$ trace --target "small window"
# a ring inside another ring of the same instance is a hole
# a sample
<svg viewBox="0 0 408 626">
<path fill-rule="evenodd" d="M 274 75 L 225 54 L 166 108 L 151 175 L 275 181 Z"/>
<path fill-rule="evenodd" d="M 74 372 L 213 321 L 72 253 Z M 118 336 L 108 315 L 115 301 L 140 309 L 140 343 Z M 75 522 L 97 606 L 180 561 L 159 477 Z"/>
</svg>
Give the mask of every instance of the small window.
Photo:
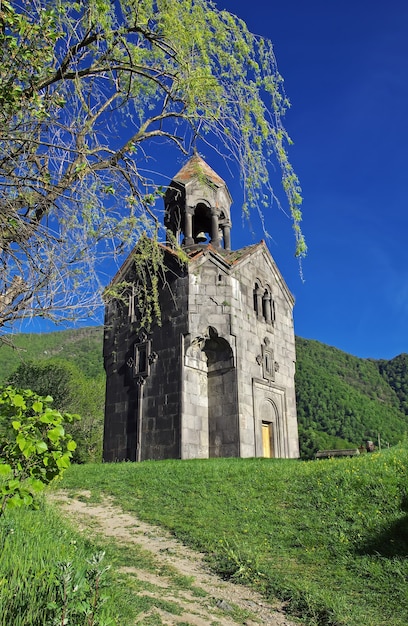
<svg viewBox="0 0 408 626">
<path fill-rule="evenodd" d="M 149 375 L 149 368 L 150 346 L 150 341 L 146 341 L 139 343 L 135 344 L 134 349 L 134 376 L 144 376 L 144 377 Z"/>
<path fill-rule="evenodd" d="M 253 307 L 255 312 L 258 316 L 263 314 L 262 313 L 262 291 L 260 287 L 259 283 L 255 283 L 253 293 Z"/>
<path fill-rule="evenodd" d="M 253 308 L 259 320 L 262 319 L 269 324 L 274 324 L 276 318 L 275 305 L 270 287 L 267 284 L 266 287 L 261 287 L 260 281 L 255 283 L 253 291 Z"/>
<path fill-rule="evenodd" d="M 129 321 L 132 323 L 136 321 L 136 317 L 137 307 L 136 298 L 135 287 L 136 286 L 132 285 L 132 288 L 129 294 L 128 299 L 128 313 Z"/>
</svg>

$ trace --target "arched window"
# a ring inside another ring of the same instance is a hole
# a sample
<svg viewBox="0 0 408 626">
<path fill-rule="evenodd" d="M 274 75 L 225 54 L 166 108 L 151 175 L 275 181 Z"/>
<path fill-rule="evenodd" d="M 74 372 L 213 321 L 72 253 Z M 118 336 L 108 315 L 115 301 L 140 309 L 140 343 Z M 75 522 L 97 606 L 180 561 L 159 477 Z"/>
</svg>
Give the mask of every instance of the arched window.
<svg viewBox="0 0 408 626">
<path fill-rule="evenodd" d="M 256 314 L 258 314 L 258 306 L 257 295 L 257 291 L 259 288 L 259 286 L 256 282 L 255 285 L 253 292 L 253 307 Z"/>
<path fill-rule="evenodd" d="M 262 316 L 263 312 L 262 307 L 262 295 L 263 291 L 261 287 L 259 282 L 255 282 L 253 293 L 253 304 L 254 310 L 258 317 Z"/>
<path fill-rule="evenodd" d="M 275 305 L 272 295 L 271 289 L 267 284 L 265 287 L 261 287 L 261 283 L 258 279 L 254 286 L 253 293 L 253 307 L 258 319 L 262 319 L 269 324 L 274 324 L 276 318 Z"/>
</svg>

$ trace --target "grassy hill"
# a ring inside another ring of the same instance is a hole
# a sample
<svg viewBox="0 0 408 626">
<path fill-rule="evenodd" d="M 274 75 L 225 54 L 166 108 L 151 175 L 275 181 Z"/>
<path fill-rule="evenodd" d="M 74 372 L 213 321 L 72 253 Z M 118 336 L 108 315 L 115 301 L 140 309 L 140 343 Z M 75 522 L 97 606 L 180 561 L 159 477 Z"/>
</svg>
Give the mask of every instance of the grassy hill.
<svg viewBox="0 0 408 626">
<path fill-rule="evenodd" d="M 296 338 L 297 354 L 296 385 L 301 455 L 303 459 L 312 458 L 318 449 L 334 449 L 360 446 L 368 438 L 378 443 L 378 436 L 383 446 L 397 444 L 408 430 L 408 354 L 402 354 L 389 361 L 358 358 L 316 341 Z M 56 358 L 75 364 L 87 378 L 97 378 L 104 374 L 102 355 L 103 330 L 100 326 L 45 334 L 15 335 L 16 351 L 5 345 L 0 345 L 0 382 L 5 382 L 22 361 Z"/>
<path fill-rule="evenodd" d="M 406 626 L 408 622 L 408 520 L 407 492 L 408 446 L 402 446 L 350 459 L 305 462 L 277 459 L 221 459 L 78 465 L 70 468 L 57 486 L 82 499 L 86 490 L 88 500 L 103 507 L 108 496 L 122 510 L 168 529 L 185 543 L 205 553 L 212 568 L 224 577 L 254 587 L 270 599 L 278 598 L 284 601 L 287 611 L 309 626 Z M 44 508 L 33 512 L 12 511 L 0 528 L 3 551 L 0 561 L 0 579 L 8 583 L 0 586 L 0 626 L 52 623 L 64 623 L 39 620 L 46 610 L 51 611 L 59 594 L 52 581 L 76 581 L 81 579 L 78 573 L 94 551 L 106 550 L 105 565 L 112 565 L 104 590 L 106 617 L 111 616 L 110 626 L 159 625 L 164 624 L 158 611 L 145 621 L 144 611 L 152 606 L 152 595 L 159 593 L 134 571 L 143 568 L 145 554 L 133 551 L 118 538 L 101 538 L 94 522 L 86 536 L 78 535 L 79 523 L 69 530 L 64 520 L 53 520 Z M 177 608 L 177 598 L 172 598 L 173 624 L 190 624 Z M 231 623 L 245 624 L 245 615 L 234 619 L 228 614 Z M 71 569 L 59 570 L 68 560 Z M 75 605 L 75 593 L 67 599 Z M 132 529 L 137 533 L 137 520 Z"/>
<path fill-rule="evenodd" d="M 103 330 L 101 326 L 43 334 L 21 334 L 13 336 L 14 348 L 0 342 L 0 384 L 10 383 L 18 387 L 29 388 L 41 395 L 54 397 L 54 406 L 63 412 L 79 413 L 81 420 L 66 427 L 77 443 L 75 462 L 88 462 L 102 459 L 102 446 L 104 411 L 105 377 L 102 355 L 102 346 Z"/>
</svg>

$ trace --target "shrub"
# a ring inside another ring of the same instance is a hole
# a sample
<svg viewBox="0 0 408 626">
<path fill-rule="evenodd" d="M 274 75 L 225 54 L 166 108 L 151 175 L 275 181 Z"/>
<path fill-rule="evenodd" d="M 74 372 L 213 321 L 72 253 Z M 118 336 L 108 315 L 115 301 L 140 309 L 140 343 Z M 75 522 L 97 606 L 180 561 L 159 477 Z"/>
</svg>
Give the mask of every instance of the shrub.
<svg viewBox="0 0 408 626">
<path fill-rule="evenodd" d="M 53 401 L 50 396 L 42 397 L 29 390 L 17 390 L 9 386 L 0 389 L 0 449 L 1 453 L 0 466 L 0 516 L 4 513 L 6 507 L 36 506 L 38 494 L 54 479 L 61 476 L 64 470 L 68 467 L 77 444 L 65 430 L 64 425 L 80 418 L 76 415 L 64 414 L 50 407 Z"/>
</svg>

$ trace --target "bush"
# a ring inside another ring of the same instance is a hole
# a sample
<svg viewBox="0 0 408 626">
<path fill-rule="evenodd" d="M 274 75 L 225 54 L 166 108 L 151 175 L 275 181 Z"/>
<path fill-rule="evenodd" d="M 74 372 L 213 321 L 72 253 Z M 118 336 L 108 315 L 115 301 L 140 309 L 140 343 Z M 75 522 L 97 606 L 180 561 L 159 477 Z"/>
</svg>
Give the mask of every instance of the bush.
<svg viewBox="0 0 408 626">
<path fill-rule="evenodd" d="M 62 359 L 47 359 L 36 362 L 32 361 L 21 363 L 14 373 L 10 376 L 9 381 L 14 387 L 28 388 L 43 396 L 52 396 L 56 408 L 62 412 L 76 413 L 81 415 L 81 420 L 73 422 L 67 426 L 67 430 L 76 441 L 77 447 L 73 456 L 73 462 L 79 463 L 101 461 L 102 449 L 105 381 L 103 374 L 94 379 L 89 379 L 73 364 Z"/>
<path fill-rule="evenodd" d="M 10 386 L 0 389 L 0 448 L 1 452 L 0 467 L 0 516 L 4 513 L 5 507 L 36 506 L 36 496 L 54 479 L 61 476 L 64 470 L 69 466 L 76 444 L 72 437 L 65 430 L 64 425 L 79 419 L 77 415 L 63 414 L 51 407 L 52 398 L 39 396 L 30 390 L 17 390 Z"/>
</svg>

